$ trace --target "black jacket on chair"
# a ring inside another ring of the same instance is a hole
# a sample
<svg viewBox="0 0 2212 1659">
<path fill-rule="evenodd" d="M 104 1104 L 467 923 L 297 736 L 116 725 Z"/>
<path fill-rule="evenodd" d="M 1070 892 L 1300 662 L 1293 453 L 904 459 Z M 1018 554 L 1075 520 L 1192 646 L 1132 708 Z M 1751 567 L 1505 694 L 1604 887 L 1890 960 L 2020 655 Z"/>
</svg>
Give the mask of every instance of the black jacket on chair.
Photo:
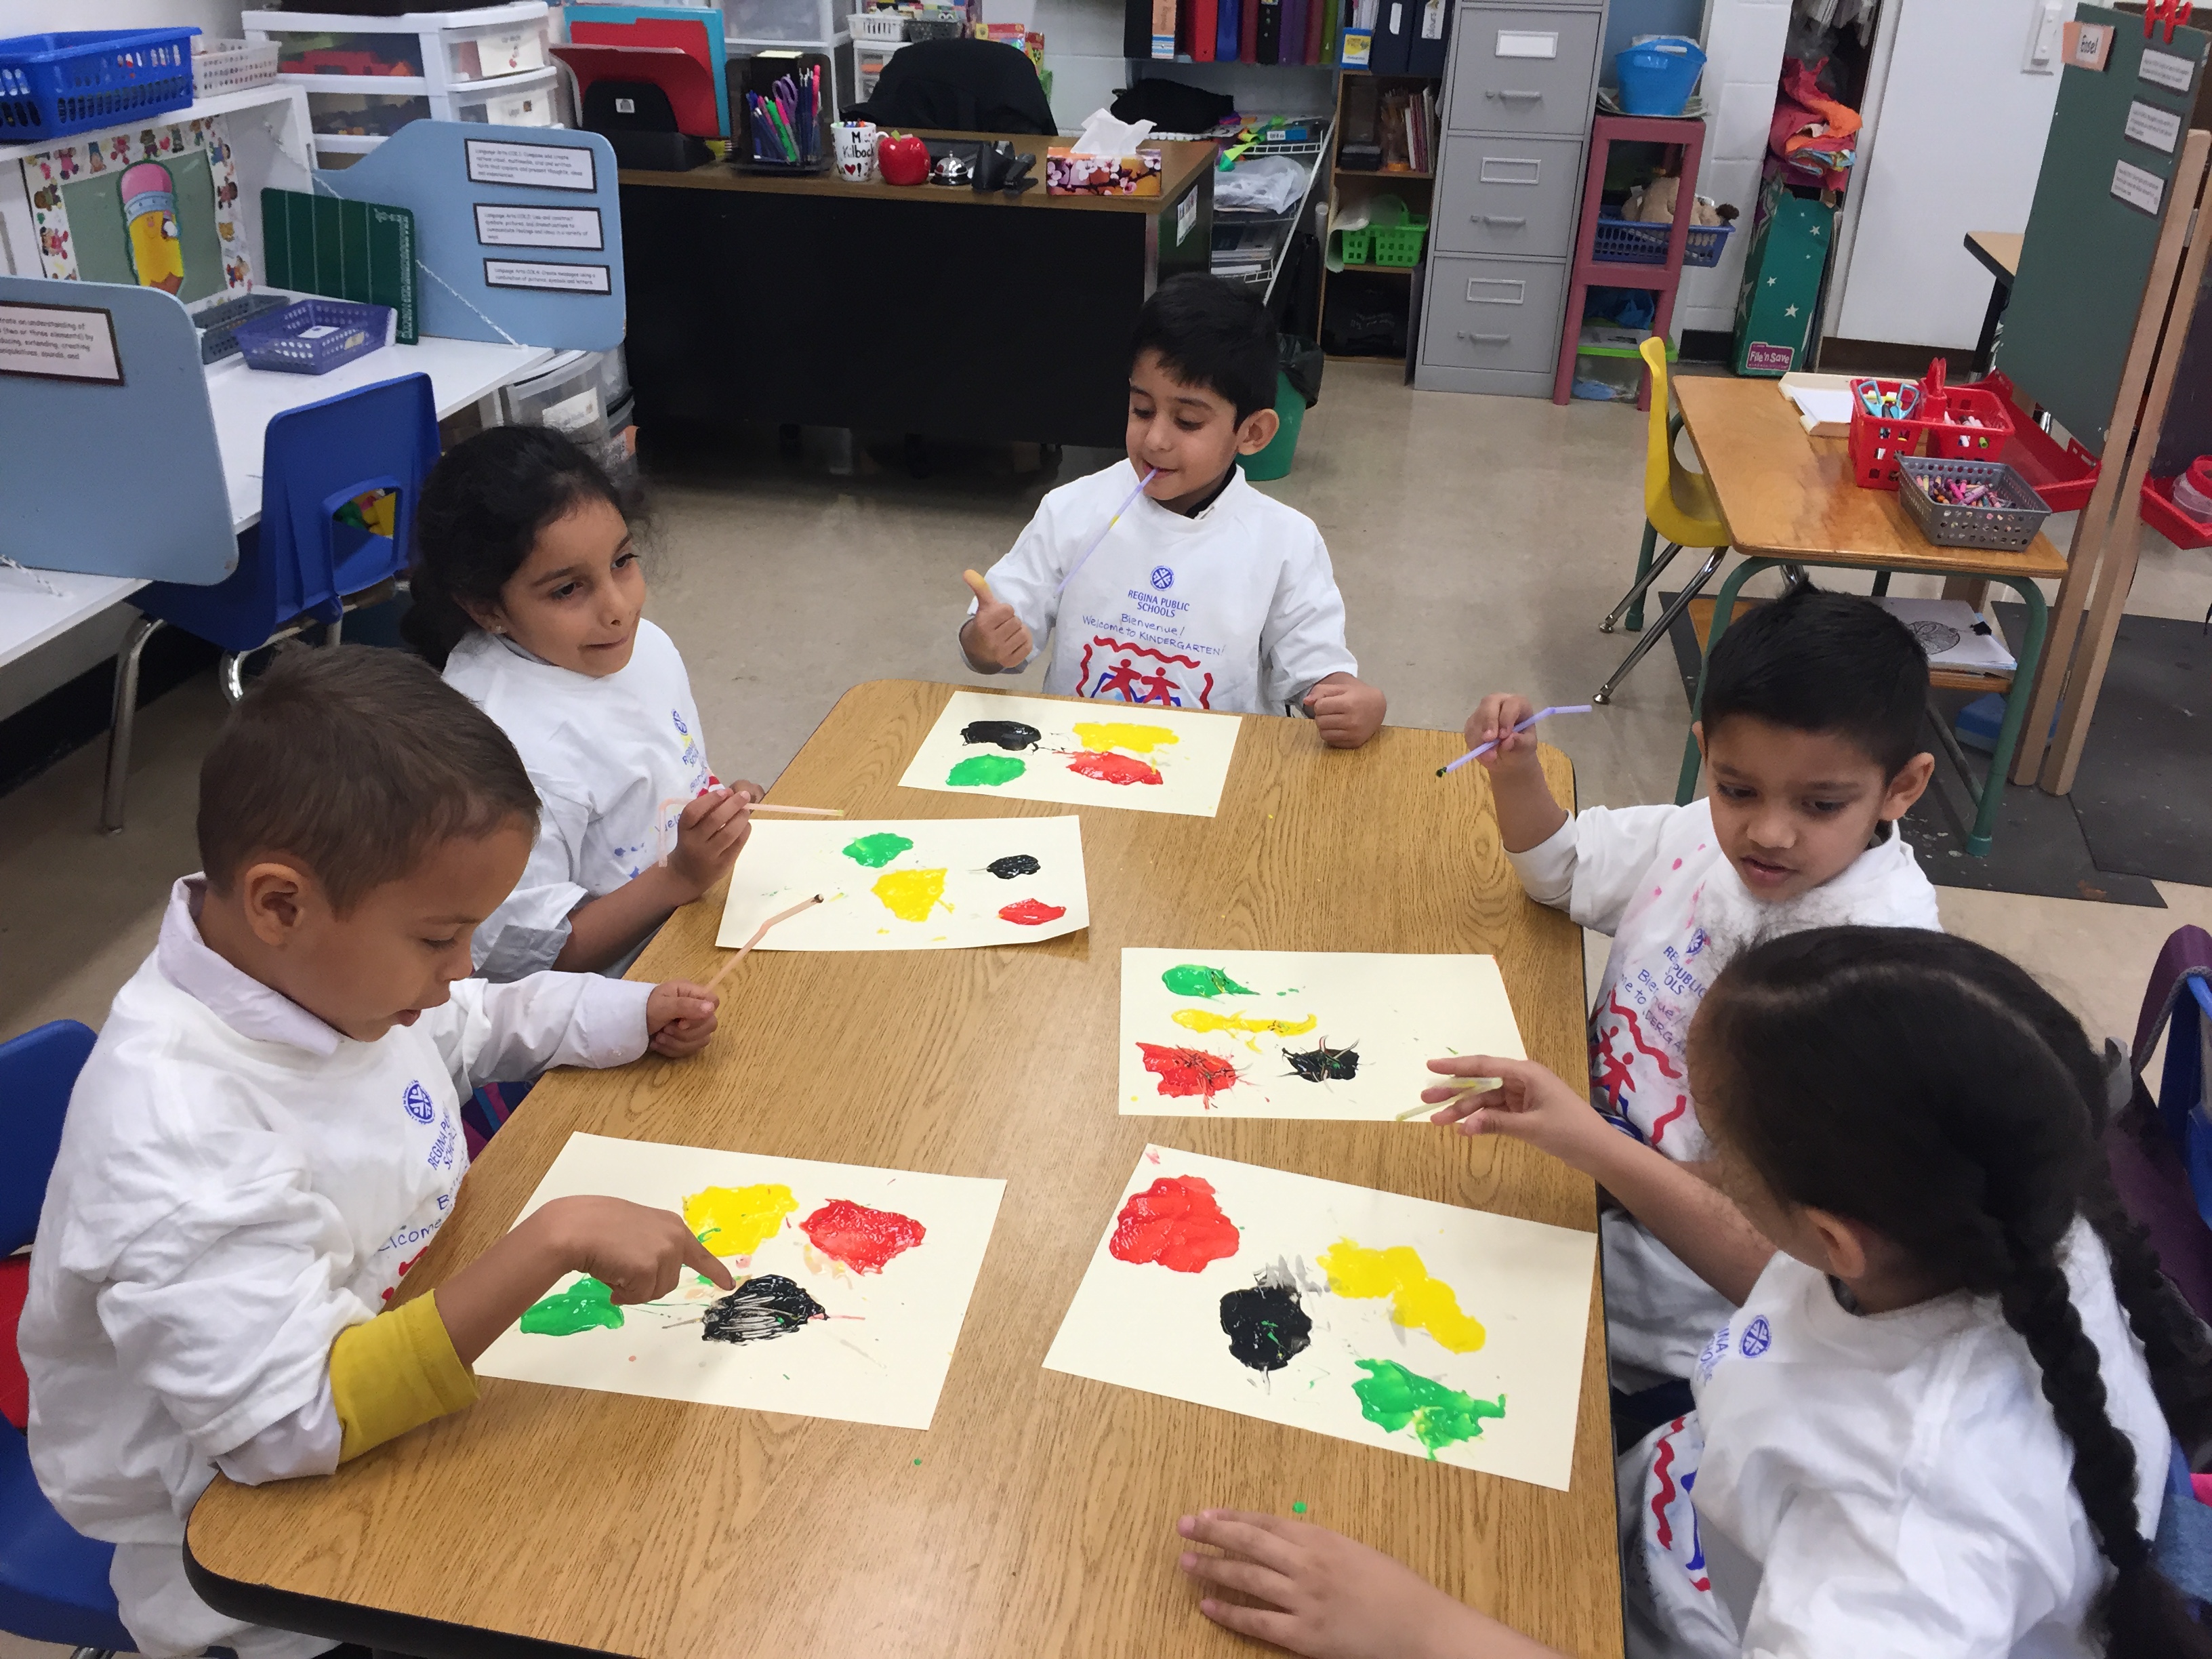
<svg viewBox="0 0 2212 1659">
<path fill-rule="evenodd" d="M 1025 53 L 1008 44 L 969 38 L 919 41 L 902 48 L 885 64 L 872 98 L 848 110 L 848 118 L 869 120 L 884 128 L 919 128 L 1009 135 L 1055 135 L 1058 130 L 1035 68 Z"/>
</svg>

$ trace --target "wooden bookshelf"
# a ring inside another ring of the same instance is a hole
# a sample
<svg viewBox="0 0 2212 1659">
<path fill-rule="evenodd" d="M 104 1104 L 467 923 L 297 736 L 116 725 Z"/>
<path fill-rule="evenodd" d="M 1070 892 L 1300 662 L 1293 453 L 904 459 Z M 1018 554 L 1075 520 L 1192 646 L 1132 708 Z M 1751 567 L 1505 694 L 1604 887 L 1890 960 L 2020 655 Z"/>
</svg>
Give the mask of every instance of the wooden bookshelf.
<svg viewBox="0 0 2212 1659">
<path fill-rule="evenodd" d="M 1434 168 L 1346 167 L 1340 164 L 1345 141 L 1379 143 L 1382 105 L 1394 91 L 1431 92 L 1439 110 L 1426 135 L 1431 157 L 1442 142 L 1441 77 L 1408 75 L 1375 75 L 1366 70 L 1346 70 L 1337 77 L 1337 104 L 1330 142 L 1328 200 L 1332 230 L 1341 210 L 1381 194 L 1400 194 L 1412 214 L 1433 223 Z M 1413 284 L 1395 280 L 1410 277 L 1423 266 L 1347 265 L 1340 271 L 1329 271 L 1325 260 L 1321 282 L 1321 343 L 1329 357 L 1340 361 L 1404 362 L 1404 355 L 1343 350 L 1340 331 L 1331 327 L 1331 288 L 1337 291 L 1340 308 L 1352 298 L 1348 289 L 1355 286 L 1365 298 L 1386 294 L 1391 311 L 1404 320 L 1410 350 Z M 1356 279 L 1389 278 L 1379 285 Z"/>
</svg>

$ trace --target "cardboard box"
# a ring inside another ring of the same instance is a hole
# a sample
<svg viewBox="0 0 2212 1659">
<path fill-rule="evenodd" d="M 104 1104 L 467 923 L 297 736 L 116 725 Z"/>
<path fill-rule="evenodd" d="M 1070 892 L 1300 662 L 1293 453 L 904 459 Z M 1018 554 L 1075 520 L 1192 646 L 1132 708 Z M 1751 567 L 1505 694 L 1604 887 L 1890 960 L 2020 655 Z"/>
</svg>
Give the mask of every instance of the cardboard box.
<svg viewBox="0 0 2212 1659">
<path fill-rule="evenodd" d="M 1046 179 L 1048 192 L 1054 195 L 1088 194 L 1158 197 L 1161 192 L 1162 153 L 1146 150 L 1119 156 L 1078 156 L 1064 147 L 1048 149 Z"/>
<path fill-rule="evenodd" d="M 1748 250 L 1735 322 L 1732 366 L 1738 375 L 1778 377 L 1796 369 L 1810 368 L 1823 283 L 1832 240 L 1834 210 L 1794 195 L 1777 179 L 1766 182 Z"/>
</svg>

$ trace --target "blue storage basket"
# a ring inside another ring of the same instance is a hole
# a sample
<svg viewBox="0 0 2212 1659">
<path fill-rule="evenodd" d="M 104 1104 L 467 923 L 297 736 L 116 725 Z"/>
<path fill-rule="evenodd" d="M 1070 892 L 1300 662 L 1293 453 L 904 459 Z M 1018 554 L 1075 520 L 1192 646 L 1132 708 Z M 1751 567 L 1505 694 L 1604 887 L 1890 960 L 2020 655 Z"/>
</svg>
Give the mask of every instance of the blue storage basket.
<svg viewBox="0 0 2212 1659">
<path fill-rule="evenodd" d="M 1664 264 L 1672 226 L 1666 222 L 1632 222 L 1620 217 L 1608 210 L 1601 212 L 1597 225 L 1592 258 L 1597 262 L 1658 265 Z M 1735 224 L 1726 223 L 1716 226 L 1692 226 L 1687 232 L 1683 263 L 1686 267 L 1711 267 L 1718 263 Z"/>
<path fill-rule="evenodd" d="M 1707 58 L 1697 43 L 1682 36 L 1662 36 L 1631 46 L 1615 55 L 1616 77 L 1622 113 L 1632 116 L 1672 118 L 1682 115 Z"/>
<path fill-rule="evenodd" d="M 201 32 L 195 26 L 149 30 L 72 32 L 29 35 L 0 40 L 0 143 L 9 144 L 55 138 L 106 127 L 131 124 L 149 116 L 188 106 L 195 95 L 190 40 Z"/>
<path fill-rule="evenodd" d="M 393 343 L 397 317 L 392 307 L 317 296 L 299 301 L 276 312 L 250 319 L 235 325 L 235 340 L 247 368 L 317 375 Z"/>
</svg>

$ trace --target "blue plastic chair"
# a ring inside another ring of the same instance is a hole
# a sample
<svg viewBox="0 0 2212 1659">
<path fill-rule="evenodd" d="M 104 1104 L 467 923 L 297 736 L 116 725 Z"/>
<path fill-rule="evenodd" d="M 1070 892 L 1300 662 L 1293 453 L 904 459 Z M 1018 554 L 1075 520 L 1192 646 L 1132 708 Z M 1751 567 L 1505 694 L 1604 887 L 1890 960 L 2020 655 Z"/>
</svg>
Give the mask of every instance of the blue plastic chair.
<svg viewBox="0 0 2212 1659">
<path fill-rule="evenodd" d="M 120 1621 L 108 1577 L 113 1545 L 82 1537 L 52 1510 L 33 1477 L 24 1434 L 0 1423 L 0 1630 L 33 1640 L 106 1653 L 131 1650 L 134 1642 Z M 0 1161 L 0 1255 L 10 1254 L 33 1240 L 73 1085 L 94 1043 L 94 1033 L 75 1021 L 57 1021 L 0 1045 L 0 1109 L 4 1110 L 7 1138 Z"/>
<path fill-rule="evenodd" d="M 131 599 L 142 613 L 119 647 L 101 824 L 110 833 L 120 831 L 142 653 L 148 639 L 163 625 L 174 626 L 223 648 L 221 682 L 232 703 L 242 695 L 242 662 L 253 652 L 320 624 L 336 643 L 345 611 L 404 574 L 411 550 L 413 516 L 421 486 L 441 453 L 434 400 L 428 376 L 416 373 L 287 411 L 269 422 L 264 438 L 262 514 L 258 526 L 241 538 L 239 567 L 229 578 L 211 586 L 154 582 Z M 335 523 L 333 516 L 348 501 L 378 488 L 398 492 L 394 537 L 380 538 Z"/>
</svg>

